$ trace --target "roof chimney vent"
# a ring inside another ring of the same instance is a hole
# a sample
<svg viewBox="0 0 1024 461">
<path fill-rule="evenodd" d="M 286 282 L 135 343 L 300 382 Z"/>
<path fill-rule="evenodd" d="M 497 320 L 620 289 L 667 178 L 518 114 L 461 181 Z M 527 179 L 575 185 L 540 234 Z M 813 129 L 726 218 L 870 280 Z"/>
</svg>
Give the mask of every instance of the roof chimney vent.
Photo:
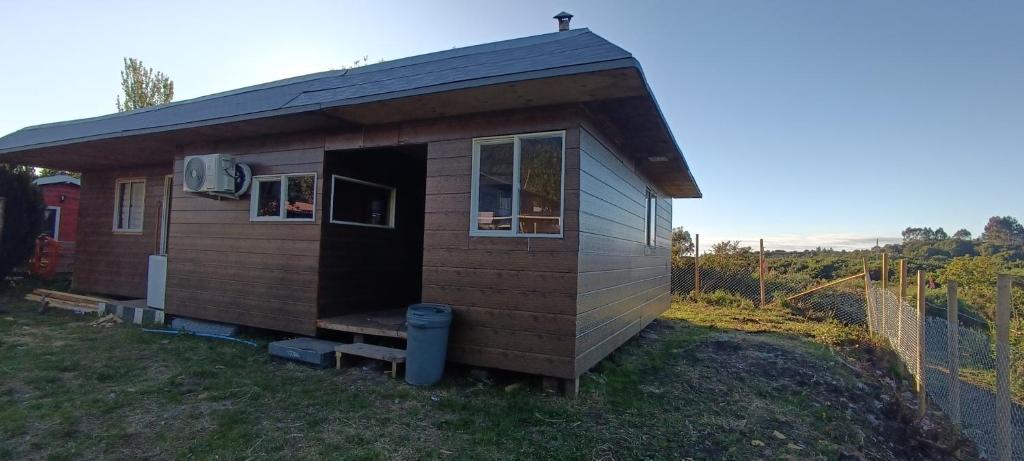
<svg viewBox="0 0 1024 461">
<path fill-rule="evenodd" d="M 558 21 L 558 32 L 567 31 L 570 29 L 570 22 L 573 16 L 573 15 L 564 11 L 552 17 Z"/>
</svg>

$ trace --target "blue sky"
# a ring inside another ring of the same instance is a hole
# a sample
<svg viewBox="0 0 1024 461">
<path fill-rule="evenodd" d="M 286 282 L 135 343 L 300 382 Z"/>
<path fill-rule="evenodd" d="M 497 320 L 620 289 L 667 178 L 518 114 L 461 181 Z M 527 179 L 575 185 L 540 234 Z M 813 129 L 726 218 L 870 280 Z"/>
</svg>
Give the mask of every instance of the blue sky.
<svg viewBox="0 0 1024 461">
<path fill-rule="evenodd" d="M 4 67 L 0 75 L 0 134 L 31 125 L 113 112 L 122 57 L 133 56 L 174 78 L 177 100 L 346 65 L 366 55 L 372 62 L 555 30 L 552 15 L 563 9 L 576 15 L 573 27 L 588 27 L 637 56 L 706 197 L 700 200 L 676 200 L 674 224 L 702 234 L 703 241 L 765 238 L 768 248 L 861 246 L 897 236 L 908 225 L 968 229 L 977 234 L 991 214 L 1024 216 L 1024 27 L 1024 2 L 771 1 L 637 2 L 346 2 L 174 2 L 151 8 L 146 2 L 0 2 L 0 40 Z"/>
</svg>

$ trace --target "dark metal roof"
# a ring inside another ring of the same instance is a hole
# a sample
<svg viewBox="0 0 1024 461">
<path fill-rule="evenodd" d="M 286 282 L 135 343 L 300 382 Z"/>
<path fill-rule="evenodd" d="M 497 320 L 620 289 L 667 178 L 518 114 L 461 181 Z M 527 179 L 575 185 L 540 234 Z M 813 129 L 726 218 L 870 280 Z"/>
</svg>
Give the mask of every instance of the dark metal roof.
<svg viewBox="0 0 1024 461">
<path fill-rule="evenodd" d="M 674 197 L 701 197 L 700 191 L 643 75 L 640 65 L 628 52 L 586 29 L 582 28 L 449 50 L 349 69 L 322 72 L 132 111 L 91 118 L 27 127 L 0 138 L 0 159 L 39 166 L 67 164 L 68 159 L 78 159 L 79 167 L 91 157 L 80 156 L 91 148 L 107 149 L 115 142 L 136 142 L 144 138 L 167 144 L 168 140 L 192 139 L 189 130 L 207 127 L 221 128 L 246 123 L 256 128 L 289 119 L 310 128 L 314 118 L 340 123 L 336 110 L 369 106 L 379 102 L 445 94 L 519 82 L 573 78 L 577 75 L 630 70 L 633 76 L 626 78 L 640 84 L 642 95 L 631 98 L 633 106 L 610 98 L 616 96 L 593 96 L 595 103 L 612 104 L 605 112 L 620 115 L 628 107 L 639 107 L 627 119 L 614 121 L 632 135 L 627 141 L 637 143 L 637 150 L 679 155 L 671 164 L 657 169 L 657 176 L 668 182 Z M 541 99 L 529 104 L 535 106 L 559 102 Z M 588 88 L 582 86 L 576 90 L 587 92 Z M 538 94 L 539 99 L 551 96 Z"/>
<path fill-rule="evenodd" d="M 501 80 L 515 81 L 515 75 L 529 72 L 546 71 L 554 75 L 563 75 L 565 70 L 576 66 L 610 63 L 622 68 L 622 59 L 633 61 L 629 53 L 586 29 L 577 29 L 450 50 L 359 67 L 354 69 L 322 72 L 132 111 L 85 119 L 28 127 L 0 138 L 0 153 L 87 140 L 217 123 L 226 119 L 235 120 L 263 117 L 428 93 L 434 88 L 448 90 L 474 86 L 473 82 L 486 79 L 488 84 Z"/>
</svg>

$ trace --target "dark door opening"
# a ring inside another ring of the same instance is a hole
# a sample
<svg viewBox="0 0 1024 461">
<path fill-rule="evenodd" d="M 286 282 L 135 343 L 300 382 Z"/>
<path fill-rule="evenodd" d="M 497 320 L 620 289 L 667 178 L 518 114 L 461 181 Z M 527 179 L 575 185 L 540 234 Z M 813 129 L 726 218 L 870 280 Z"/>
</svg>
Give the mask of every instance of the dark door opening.
<svg viewBox="0 0 1024 461">
<path fill-rule="evenodd" d="M 421 300 L 422 278 L 426 157 L 426 145 L 337 151 L 325 153 L 318 305 L 320 319 L 356 313 L 399 309 Z"/>
</svg>

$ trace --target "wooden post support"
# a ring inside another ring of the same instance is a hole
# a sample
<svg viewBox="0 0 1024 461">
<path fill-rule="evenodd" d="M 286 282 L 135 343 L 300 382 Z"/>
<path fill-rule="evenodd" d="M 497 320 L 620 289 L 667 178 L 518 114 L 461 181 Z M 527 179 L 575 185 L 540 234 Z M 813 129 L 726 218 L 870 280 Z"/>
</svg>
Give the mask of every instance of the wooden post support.
<svg viewBox="0 0 1024 461">
<path fill-rule="evenodd" d="M 949 404 L 948 413 L 953 424 L 960 425 L 961 419 L 959 367 L 959 331 L 957 285 L 956 281 L 947 281 L 947 350 L 949 385 Z"/>
<path fill-rule="evenodd" d="M 873 324 L 873 311 L 871 291 L 871 281 L 867 257 L 863 258 L 863 266 L 865 282 L 865 308 L 867 325 L 868 325 L 869 332 L 873 332 L 874 325 Z"/>
<path fill-rule="evenodd" d="M 700 282 L 699 250 L 699 234 L 695 234 L 695 254 L 694 259 L 695 281 L 694 291 L 699 292 L 701 291 Z"/>
<path fill-rule="evenodd" d="M 760 241 L 759 272 L 760 303 L 761 308 L 765 307 L 766 301 L 765 279 L 766 273 L 764 250 L 764 243 L 763 238 Z"/>
<path fill-rule="evenodd" d="M 888 254 L 883 251 L 881 255 L 881 290 L 882 294 L 880 302 L 880 328 L 879 328 L 884 339 L 889 340 L 889 333 L 891 329 L 889 325 L 890 321 L 887 310 L 888 289 L 889 267 Z"/>
<path fill-rule="evenodd" d="M 917 273 L 917 328 L 918 329 L 916 350 L 916 370 L 915 374 L 917 378 L 917 391 L 919 395 L 919 412 L 921 417 L 925 416 L 927 409 L 925 349 L 925 309 L 926 305 L 925 294 L 925 278 L 924 271 L 919 270 Z"/>
<path fill-rule="evenodd" d="M 897 310 L 897 335 L 896 340 L 897 350 L 902 350 L 903 346 L 902 335 L 903 337 L 903 306 L 906 299 L 906 282 L 907 270 L 906 259 L 901 258 L 899 261 L 899 290 Z"/>
<path fill-rule="evenodd" d="M 1011 278 L 1007 275 L 1000 275 L 997 280 L 996 338 L 996 434 L 997 448 L 996 459 L 1009 461 L 1012 457 L 1013 449 L 1010 386 L 1010 362 L 1009 327 L 1011 312 Z"/>
</svg>

